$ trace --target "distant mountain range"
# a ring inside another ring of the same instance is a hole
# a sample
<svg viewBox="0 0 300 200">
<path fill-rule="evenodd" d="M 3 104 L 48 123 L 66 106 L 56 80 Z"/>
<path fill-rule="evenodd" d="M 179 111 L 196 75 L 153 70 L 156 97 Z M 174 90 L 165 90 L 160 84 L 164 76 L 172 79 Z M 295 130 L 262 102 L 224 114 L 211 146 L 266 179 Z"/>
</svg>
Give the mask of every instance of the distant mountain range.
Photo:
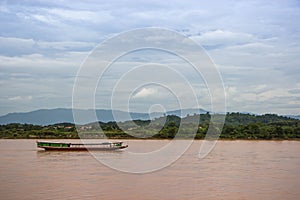
<svg viewBox="0 0 300 200">
<path fill-rule="evenodd" d="M 300 120 L 300 115 L 286 115 L 284 116 L 288 117 Z"/>
<path fill-rule="evenodd" d="M 74 123 L 73 114 L 73 110 L 64 108 L 58 108 L 54 109 L 42 109 L 34 111 L 21 113 L 10 113 L 6 115 L 0 117 L 0 124 L 19 123 L 35 124 L 36 125 L 47 125 L 66 122 L 69 123 Z M 126 112 L 118 110 L 111 110 L 97 109 L 96 112 L 97 120 L 102 122 L 117 121 L 125 121 L 133 119 L 134 120 L 139 119 L 144 120 L 151 119 L 163 116 L 165 114 L 158 112 L 150 113 Z M 95 121 L 93 117 L 94 110 L 83 110 L 75 109 L 76 116 L 80 116 L 80 119 L 76 119 L 77 124 L 85 124 L 90 123 Z M 181 110 L 168 111 L 165 115 L 175 115 L 180 117 L 184 117 L 188 115 L 197 114 L 202 114 L 208 112 L 202 109 L 183 109 Z M 117 115 L 117 119 L 113 118 Z"/>
</svg>

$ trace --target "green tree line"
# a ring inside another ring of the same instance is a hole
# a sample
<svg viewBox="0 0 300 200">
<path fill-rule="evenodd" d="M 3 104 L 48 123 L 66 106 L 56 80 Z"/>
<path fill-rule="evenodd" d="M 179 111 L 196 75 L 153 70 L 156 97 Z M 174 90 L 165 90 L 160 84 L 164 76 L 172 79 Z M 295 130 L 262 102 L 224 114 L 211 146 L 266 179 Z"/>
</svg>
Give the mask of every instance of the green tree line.
<svg viewBox="0 0 300 200">
<path fill-rule="evenodd" d="M 94 138 L 104 137 L 100 130 L 104 131 L 105 137 L 120 139 L 128 138 L 155 139 L 173 139 L 171 138 L 201 139 L 205 139 L 209 126 L 212 131 L 210 134 L 220 134 L 220 139 L 236 139 L 261 140 L 282 139 L 286 140 L 291 139 L 300 139 L 300 120 L 294 119 L 273 114 L 259 115 L 255 115 L 239 113 L 227 113 L 225 123 L 222 130 L 218 130 L 216 124 L 210 124 L 211 115 L 207 113 L 199 115 L 195 114 L 182 118 L 175 116 L 168 116 L 159 118 L 152 120 L 136 120 L 118 123 L 114 122 L 97 122 L 84 125 L 80 125 L 76 126 L 70 123 L 65 123 L 43 126 L 28 124 L 20 124 L 16 123 L 4 125 L 0 125 L 0 138 L 26 138 L 30 139 L 37 138 L 51 138 L 64 139 L 68 138 L 73 139 L 81 137 Z"/>
</svg>

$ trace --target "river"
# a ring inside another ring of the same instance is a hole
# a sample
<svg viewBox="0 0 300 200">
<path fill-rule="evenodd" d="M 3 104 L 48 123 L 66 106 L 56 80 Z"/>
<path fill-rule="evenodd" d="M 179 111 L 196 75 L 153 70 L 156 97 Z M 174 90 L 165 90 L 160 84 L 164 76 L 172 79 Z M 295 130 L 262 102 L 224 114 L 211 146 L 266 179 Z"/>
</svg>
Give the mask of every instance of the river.
<svg viewBox="0 0 300 200">
<path fill-rule="evenodd" d="M 203 159 L 198 158 L 199 149 L 202 141 L 195 141 L 189 149 L 175 162 L 160 170 L 149 173 L 133 174 L 118 171 L 104 165 L 96 159 L 88 152 L 47 152 L 36 149 L 36 140 L 0 140 L 0 199 L 10 200 L 27 199 L 138 199 L 257 199 L 300 199 L 300 141 L 219 141 L 211 153 Z M 127 152 L 148 150 L 167 144 L 168 140 L 124 140 L 130 147 L 117 153 L 125 158 Z M 100 152 L 107 157 L 116 155 L 110 152 Z"/>
</svg>

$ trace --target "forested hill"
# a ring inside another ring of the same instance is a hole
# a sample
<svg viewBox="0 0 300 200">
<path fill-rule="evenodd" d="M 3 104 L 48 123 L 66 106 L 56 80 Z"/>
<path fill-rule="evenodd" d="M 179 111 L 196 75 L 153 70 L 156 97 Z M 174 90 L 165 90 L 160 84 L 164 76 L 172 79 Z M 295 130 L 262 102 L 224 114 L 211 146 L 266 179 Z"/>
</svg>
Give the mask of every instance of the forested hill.
<svg viewBox="0 0 300 200">
<path fill-rule="evenodd" d="M 116 139 L 129 138 L 172 139 L 175 135 L 181 138 L 189 138 L 204 139 L 209 126 L 214 127 L 215 124 L 210 124 L 211 115 L 207 113 L 198 115 L 200 114 L 189 115 L 183 118 L 173 115 L 157 118 L 153 120 L 137 120 L 121 122 L 96 122 L 78 126 L 76 131 L 75 125 L 71 123 L 62 123 L 44 126 L 27 124 L 20 124 L 16 123 L 4 125 L 0 125 L 0 138 L 79 138 L 77 130 L 83 136 L 89 138 L 98 138 L 103 136 L 99 133 L 101 128 L 107 137 Z M 273 114 L 256 115 L 237 113 L 228 113 L 226 116 L 225 125 L 219 138 L 224 139 L 300 139 L 300 120 Z M 215 131 L 219 133 L 221 131 L 216 128 Z M 182 126 L 181 131 L 178 131 L 181 124 Z"/>
<path fill-rule="evenodd" d="M 261 123 L 266 124 L 282 122 L 292 122 L 290 121 L 296 122 L 300 120 L 284 116 L 280 116 L 275 114 L 272 114 L 256 115 L 237 113 L 228 113 L 226 116 L 226 125 L 246 125 L 254 123 Z"/>
</svg>

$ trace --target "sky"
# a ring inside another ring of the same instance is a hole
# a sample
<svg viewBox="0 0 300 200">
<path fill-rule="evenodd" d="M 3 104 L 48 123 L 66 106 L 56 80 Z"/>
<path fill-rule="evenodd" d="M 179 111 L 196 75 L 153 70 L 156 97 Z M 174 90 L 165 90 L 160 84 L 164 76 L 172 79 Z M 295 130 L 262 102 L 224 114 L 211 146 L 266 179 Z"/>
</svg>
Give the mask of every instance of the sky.
<svg viewBox="0 0 300 200">
<path fill-rule="evenodd" d="M 134 29 L 150 27 L 160 27 L 175 31 L 193 40 L 203 47 L 220 72 L 223 81 L 226 100 L 227 112 L 248 112 L 260 114 L 268 113 L 300 115 L 300 21 L 300 2 L 296 0 L 274 1 L 251 0 L 243 1 L 184 1 L 180 0 L 168 1 L 137 1 L 131 0 L 117 1 L 98 1 L 94 0 L 80 1 L 44 1 L 30 0 L 18 1 L 0 1 L 0 114 L 1 115 L 13 112 L 25 112 L 39 109 L 58 108 L 72 108 L 72 95 L 74 82 L 81 65 L 92 50 L 100 43 L 120 33 Z M 178 108 L 178 104 L 166 94 L 166 88 L 161 88 L 156 85 L 149 85 L 137 89 L 132 94 L 130 109 L 142 112 L 155 106 L 168 105 L 164 110 L 170 110 Z M 96 108 L 109 109 L 110 105 L 107 100 L 112 94 L 103 91 L 108 91 L 111 86 L 109 81 L 117 79 L 112 69 L 112 73 L 106 76 L 106 82 L 98 92 L 99 100 Z M 202 80 L 199 79 L 198 95 L 201 108 L 210 110 L 208 94 Z M 141 64 L 143 56 L 154 55 L 143 51 L 143 55 L 137 54 L 133 55 L 134 61 Z M 191 83 L 197 84 L 192 71 L 183 69 Z M 179 91 L 178 96 L 185 94 Z M 118 62 L 114 68 L 118 70 Z M 121 106 L 116 109 L 125 110 Z"/>
</svg>

